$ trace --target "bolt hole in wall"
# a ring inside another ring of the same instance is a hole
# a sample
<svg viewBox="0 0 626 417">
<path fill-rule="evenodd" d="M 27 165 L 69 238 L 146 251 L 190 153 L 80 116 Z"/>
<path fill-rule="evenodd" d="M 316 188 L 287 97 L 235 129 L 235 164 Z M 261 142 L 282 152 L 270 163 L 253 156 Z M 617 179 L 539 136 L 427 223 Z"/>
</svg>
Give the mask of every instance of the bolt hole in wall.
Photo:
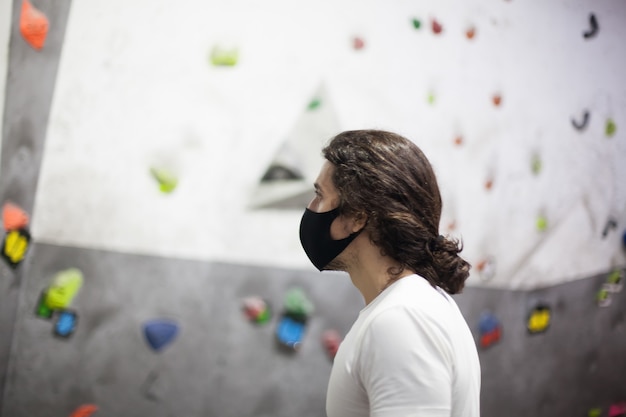
<svg viewBox="0 0 626 417">
<path fill-rule="evenodd" d="M 3 96 L 0 184 L 4 231 L 0 283 L 0 416 L 324 416 L 328 377 L 338 347 L 364 303 L 346 275 L 315 271 L 300 246 L 297 227 L 323 161 L 319 150 L 330 138 L 343 130 L 370 128 L 393 130 L 418 143 L 434 166 L 444 200 L 440 233 L 464 241 L 463 255 L 473 266 L 464 292 L 455 297 L 472 331 L 482 366 L 481 415 L 618 417 L 626 414 L 626 294 L 623 290 L 626 262 L 626 83 L 623 76 L 626 4 L 622 1 L 534 4 L 513 0 L 445 0 L 430 4 L 322 0 L 311 4 L 289 2 L 149 1 L 0 0 L 0 90 Z"/>
</svg>

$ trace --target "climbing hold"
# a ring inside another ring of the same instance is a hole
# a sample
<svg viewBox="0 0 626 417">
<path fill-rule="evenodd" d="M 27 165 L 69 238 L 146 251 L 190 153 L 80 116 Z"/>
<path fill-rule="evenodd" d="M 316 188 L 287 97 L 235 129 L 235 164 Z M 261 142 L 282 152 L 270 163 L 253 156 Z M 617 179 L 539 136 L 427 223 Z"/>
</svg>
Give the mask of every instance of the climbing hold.
<svg viewBox="0 0 626 417">
<path fill-rule="evenodd" d="M 610 291 L 608 291 L 606 287 L 603 285 L 601 289 L 597 292 L 596 297 L 596 301 L 599 307 L 608 307 L 611 303 L 612 299 Z"/>
<path fill-rule="evenodd" d="M 178 180 L 175 175 L 167 170 L 163 169 L 152 168 L 151 171 L 152 176 L 154 177 L 159 184 L 159 188 L 162 193 L 170 194 L 177 186 Z"/>
<path fill-rule="evenodd" d="M 308 298 L 302 289 L 298 288 L 293 288 L 288 291 L 285 296 L 284 301 L 284 307 L 286 312 L 293 315 L 299 315 L 308 316 L 314 311 L 314 307 L 312 303 Z"/>
<path fill-rule="evenodd" d="M 551 321 L 551 311 L 550 307 L 544 304 L 537 304 L 531 311 L 528 318 L 527 323 L 527 329 L 530 334 L 536 334 L 545 332 L 549 326 Z"/>
<path fill-rule="evenodd" d="M 624 272 L 618 269 L 616 269 L 609 274 L 605 283 L 603 287 L 610 293 L 618 293 L 622 291 L 623 287 L 624 276 Z"/>
<path fill-rule="evenodd" d="M 583 35 L 585 39 L 590 39 L 596 36 L 599 30 L 599 26 L 596 18 L 594 14 L 592 12 L 589 16 L 589 23 L 590 27 L 588 31 L 583 32 Z"/>
<path fill-rule="evenodd" d="M 218 46 L 214 46 L 211 51 L 210 58 L 211 63 L 215 66 L 234 66 L 237 64 L 239 56 L 239 52 L 237 48 L 225 48 Z"/>
<path fill-rule="evenodd" d="M 428 95 L 427 100 L 430 105 L 434 105 L 436 100 L 435 94 L 432 92 L 431 91 Z"/>
<path fill-rule="evenodd" d="M 473 27 L 468 28 L 465 33 L 467 38 L 471 40 L 475 37 L 476 31 L 475 27 L 471 26 Z"/>
<path fill-rule="evenodd" d="M 619 403 L 613 404 L 611 405 L 608 411 L 608 417 L 622 417 L 626 416 L 626 402 L 621 402 L 623 403 Z"/>
<path fill-rule="evenodd" d="M 315 98 L 311 100 L 308 105 L 308 110 L 314 110 L 320 107 L 321 103 L 321 100 L 317 98 Z"/>
<path fill-rule="evenodd" d="M 414 29 L 420 29 L 421 25 L 421 23 L 419 19 L 413 18 L 412 20 L 412 24 Z"/>
<path fill-rule="evenodd" d="M 46 295 L 46 291 L 44 290 L 41 294 L 38 300 L 38 302 L 35 311 L 36 316 L 40 317 L 41 318 L 48 319 L 52 318 L 53 314 L 53 309 L 52 309 L 46 305 L 45 300 Z"/>
<path fill-rule="evenodd" d="M 492 178 L 488 178 L 485 182 L 485 189 L 489 191 L 490 190 L 492 189 L 493 185 L 493 180 Z"/>
<path fill-rule="evenodd" d="M 172 342 L 178 334 L 179 328 L 177 324 L 171 320 L 157 319 L 145 323 L 143 329 L 145 338 L 150 347 L 155 351 L 160 351 Z"/>
<path fill-rule="evenodd" d="M 57 312 L 56 320 L 54 326 L 54 335 L 64 338 L 69 338 L 73 334 L 76 329 L 77 324 L 78 320 L 78 316 L 76 312 L 71 310 L 61 310 Z"/>
<path fill-rule="evenodd" d="M 494 105 L 494 106 L 498 107 L 501 105 L 502 101 L 502 96 L 498 93 L 497 93 L 492 96 L 492 101 Z"/>
<path fill-rule="evenodd" d="M 602 413 L 602 409 L 600 408 L 593 408 L 588 411 L 588 417 L 601 417 Z"/>
<path fill-rule="evenodd" d="M 356 50 L 360 50 L 364 48 L 365 44 L 362 38 L 358 37 L 354 37 L 353 40 L 353 48 Z"/>
<path fill-rule="evenodd" d="M 41 50 L 45 43 L 47 37 L 49 26 L 48 18 L 40 11 L 33 7 L 29 0 L 23 0 L 20 19 L 20 32 L 27 43 L 33 48 L 37 50 Z"/>
<path fill-rule="evenodd" d="M 431 24 L 433 33 L 438 35 L 438 34 L 442 33 L 443 29 L 443 27 L 436 19 L 432 19 L 432 20 Z"/>
<path fill-rule="evenodd" d="M 454 143 L 457 146 L 461 146 L 463 143 L 463 137 L 461 135 L 457 135 L 455 138 Z"/>
<path fill-rule="evenodd" d="M 602 233 L 602 237 L 604 238 L 608 237 L 607 236 L 611 229 L 612 230 L 616 229 L 618 225 L 616 220 L 613 218 L 609 218 L 606 223 Z"/>
<path fill-rule="evenodd" d="M 98 406 L 91 404 L 86 404 L 78 407 L 70 416 L 71 417 L 89 417 L 98 410 Z"/>
<path fill-rule="evenodd" d="M 581 122 L 576 121 L 573 117 L 571 120 L 572 125 L 579 131 L 581 131 L 585 130 L 589 122 L 590 116 L 590 112 L 586 110 L 585 110 L 583 114 L 583 118 Z"/>
<path fill-rule="evenodd" d="M 476 265 L 476 268 L 482 281 L 490 281 L 495 275 L 496 268 L 496 264 L 495 259 L 491 257 L 487 257 L 481 261 Z"/>
<path fill-rule="evenodd" d="M 610 118 L 606 121 L 605 133 L 607 137 L 612 137 L 616 132 L 616 125 L 614 121 Z"/>
<path fill-rule="evenodd" d="M 625 249 L 626 247 L 626 232 L 625 230 L 622 236 L 622 244 Z"/>
<path fill-rule="evenodd" d="M 282 316 L 278 324 L 276 332 L 277 340 L 281 346 L 297 351 L 301 346 L 306 327 L 307 317 L 304 315 L 285 313 Z"/>
<path fill-rule="evenodd" d="M 271 314 L 268 303 L 260 297 L 256 296 L 252 296 L 244 299 L 243 302 L 243 309 L 245 314 L 249 320 L 255 323 L 260 324 L 264 324 L 268 322 L 271 318 Z"/>
<path fill-rule="evenodd" d="M 82 286 L 83 284 L 83 275 L 81 271 L 75 268 L 72 268 L 58 272 L 54 277 L 53 281 L 46 292 L 45 303 L 49 309 L 64 309 L 70 306 L 75 296 Z"/>
<path fill-rule="evenodd" d="M 330 330 L 326 330 L 322 335 L 322 343 L 325 348 L 328 355 L 331 360 L 335 357 L 341 342 L 341 337 L 337 331 L 332 329 Z"/>
<path fill-rule="evenodd" d="M 548 222 L 546 217 L 544 216 L 540 216 L 537 218 L 536 225 L 538 231 L 542 232 L 546 230 L 548 225 Z"/>
<path fill-rule="evenodd" d="M 2 250 L 2 256 L 11 267 L 15 269 L 24 259 L 28 250 L 30 241 L 30 233 L 25 229 L 14 230 L 9 231 L 4 240 Z"/>
<path fill-rule="evenodd" d="M 501 325 L 498 319 L 491 313 L 487 312 L 483 312 L 480 317 L 479 324 L 480 346 L 485 349 L 489 347 L 498 342 L 501 338 L 502 330 Z"/>
<path fill-rule="evenodd" d="M 532 155 L 531 160 L 531 169 L 532 173 L 536 175 L 540 174 L 540 173 L 542 169 L 542 161 L 539 155 L 535 153 L 535 154 Z"/>
<path fill-rule="evenodd" d="M 10 202 L 6 202 L 3 207 L 3 221 L 5 230 L 9 231 L 13 230 L 22 229 L 27 227 L 29 222 L 29 218 L 25 211 L 18 206 Z"/>
</svg>

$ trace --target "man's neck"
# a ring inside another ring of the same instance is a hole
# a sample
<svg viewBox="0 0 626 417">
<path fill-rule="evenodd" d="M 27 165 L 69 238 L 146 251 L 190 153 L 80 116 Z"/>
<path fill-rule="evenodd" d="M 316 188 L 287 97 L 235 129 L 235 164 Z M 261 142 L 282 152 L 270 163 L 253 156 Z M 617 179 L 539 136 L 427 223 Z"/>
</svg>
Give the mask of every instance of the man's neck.
<svg viewBox="0 0 626 417">
<path fill-rule="evenodd" d="M 360 291 L 367 306 L 388 286 L 393 278 L 389 273 L 390 270 L 399 268 L 399 264 L 394 260 L 386 256 L 382 256 L 379 248 L 371 244 L 360 248 L 358 257 L 348 270 L 351 279 L 356 288 Z M 406 268 L 397 278 L 399 279 L 414 273 L 414 272 Z"/>
</svg>

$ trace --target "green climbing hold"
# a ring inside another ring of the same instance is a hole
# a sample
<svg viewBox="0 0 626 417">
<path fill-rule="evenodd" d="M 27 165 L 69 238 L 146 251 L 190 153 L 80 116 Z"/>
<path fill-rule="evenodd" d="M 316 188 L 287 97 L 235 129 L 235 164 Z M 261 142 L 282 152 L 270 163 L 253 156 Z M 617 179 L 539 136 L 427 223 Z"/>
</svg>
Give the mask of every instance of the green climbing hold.
<svg viewBox="0 0 626 417">
<path fill-rule="evenodd" d="M 45 305 L 50 309 L 64 309 L 70 306 L 74 297 L 83 285 L 83 276 L 81 271 L 75 268 L 71 268 L 66 270 L 58 272 L 55 276 L 53 281 L 46 293 L 45 298 Z"/>
<path fill-rule="evenodd" d="M 178 181 L 176 177 L 170 172 L 166 170 L 162 169 L 152 168 L 151 171 L 152 176 L 154 177 L 159 184 L 160 191 L 167 194 L 171 193 L 177 186 Z"/>
<path fill-rule="evenodd" d="M 588 413 L 588 417 L 601 417 L 602 413 L 602 409 L 600 408 L 592 408 L 594 409 L 590 409 Z"/>
<path fill-rule="evenodd" d="M 614 121 L 610 118 L 609 118 L 606 123 L 605 132 L 607 137 L 612 137 L 616 132 L 616 125 Z"/>
<path fill-rule="evenodd" d="M 413 21 L 412 22 L 414 29 L 420 29 L 421 25 L 421 21 L 415 18 L 411 20 Z"/>
<path fill-rule="evenodd" d="M 314 310 L 314 307 L 312 303 L 308 298 L 302 289 L 298 288 L 293 288 L 286 293 L 284 301 L 284 305 L 286 312 L 295 315 L 309 316 Z"/>
<path fill-rule="evenodd" d="M 548 221 L 546 217 L 544 216 L 539 216 L 536 223 L 536 228 L 537 226 L 538 231 L 542 232 L 546 230 L 548 226 Z"/>
<path fill-rule="evenodd" d="M 41 318 L 48 319 L 52 318 L 53 312 L 53 310 L 49 307 L 48 306 L 45 301 L 46 299 L 46 291 L 44 290 L 41 294 L 38 302 L 37 305 L 35 312 L 36 315 Z"/>
<path fill-rule="evenodd" d="M 531 162 L 531 169 L 533 173 L 533 174 L 537 175 L 541 172 L 542 168 L 542 163 L 541 158 L 537 155 L 533 155 Z"/>
<path fill-rule="evenodd" d="M 435 103 L 436 99 L 434 93 L 432 93 L 432 92 L 428 94 L 427 100 L 430 105 L 433 105 Z"/>
<path fill-rule="evenodd" d="M 308 110 L 314 110 L 320 107 L 321 103 L 321 100 L 317 98 L 315 98 L 310 102 L 308 106 Z"/>
<path fill-rule="evenodd" d="M 210 59 L 211 63 L 215 66 L 234 66 L 237 64 L 239 56 L 239 51 L 235 48 L 227 49 L 216 46 L 211 50 Z"/>
</svg>

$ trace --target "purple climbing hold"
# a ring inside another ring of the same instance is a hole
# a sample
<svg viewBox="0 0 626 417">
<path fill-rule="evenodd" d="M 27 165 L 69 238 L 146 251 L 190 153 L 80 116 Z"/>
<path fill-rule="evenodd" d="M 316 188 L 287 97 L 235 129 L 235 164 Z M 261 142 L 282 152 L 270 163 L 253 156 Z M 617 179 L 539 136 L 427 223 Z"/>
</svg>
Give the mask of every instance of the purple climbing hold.
<svg viewBox="0 0 626 417">
<path fill-rule="evenodd" d="M 179 326 L 174 322 L 170 320 L 159 319 L 148 322 L 144 324 L 144 333 L 146 340 L 151 348 L 155 351 L 160 351 L 174 340 L 179 330 Z"/>
</svg>

